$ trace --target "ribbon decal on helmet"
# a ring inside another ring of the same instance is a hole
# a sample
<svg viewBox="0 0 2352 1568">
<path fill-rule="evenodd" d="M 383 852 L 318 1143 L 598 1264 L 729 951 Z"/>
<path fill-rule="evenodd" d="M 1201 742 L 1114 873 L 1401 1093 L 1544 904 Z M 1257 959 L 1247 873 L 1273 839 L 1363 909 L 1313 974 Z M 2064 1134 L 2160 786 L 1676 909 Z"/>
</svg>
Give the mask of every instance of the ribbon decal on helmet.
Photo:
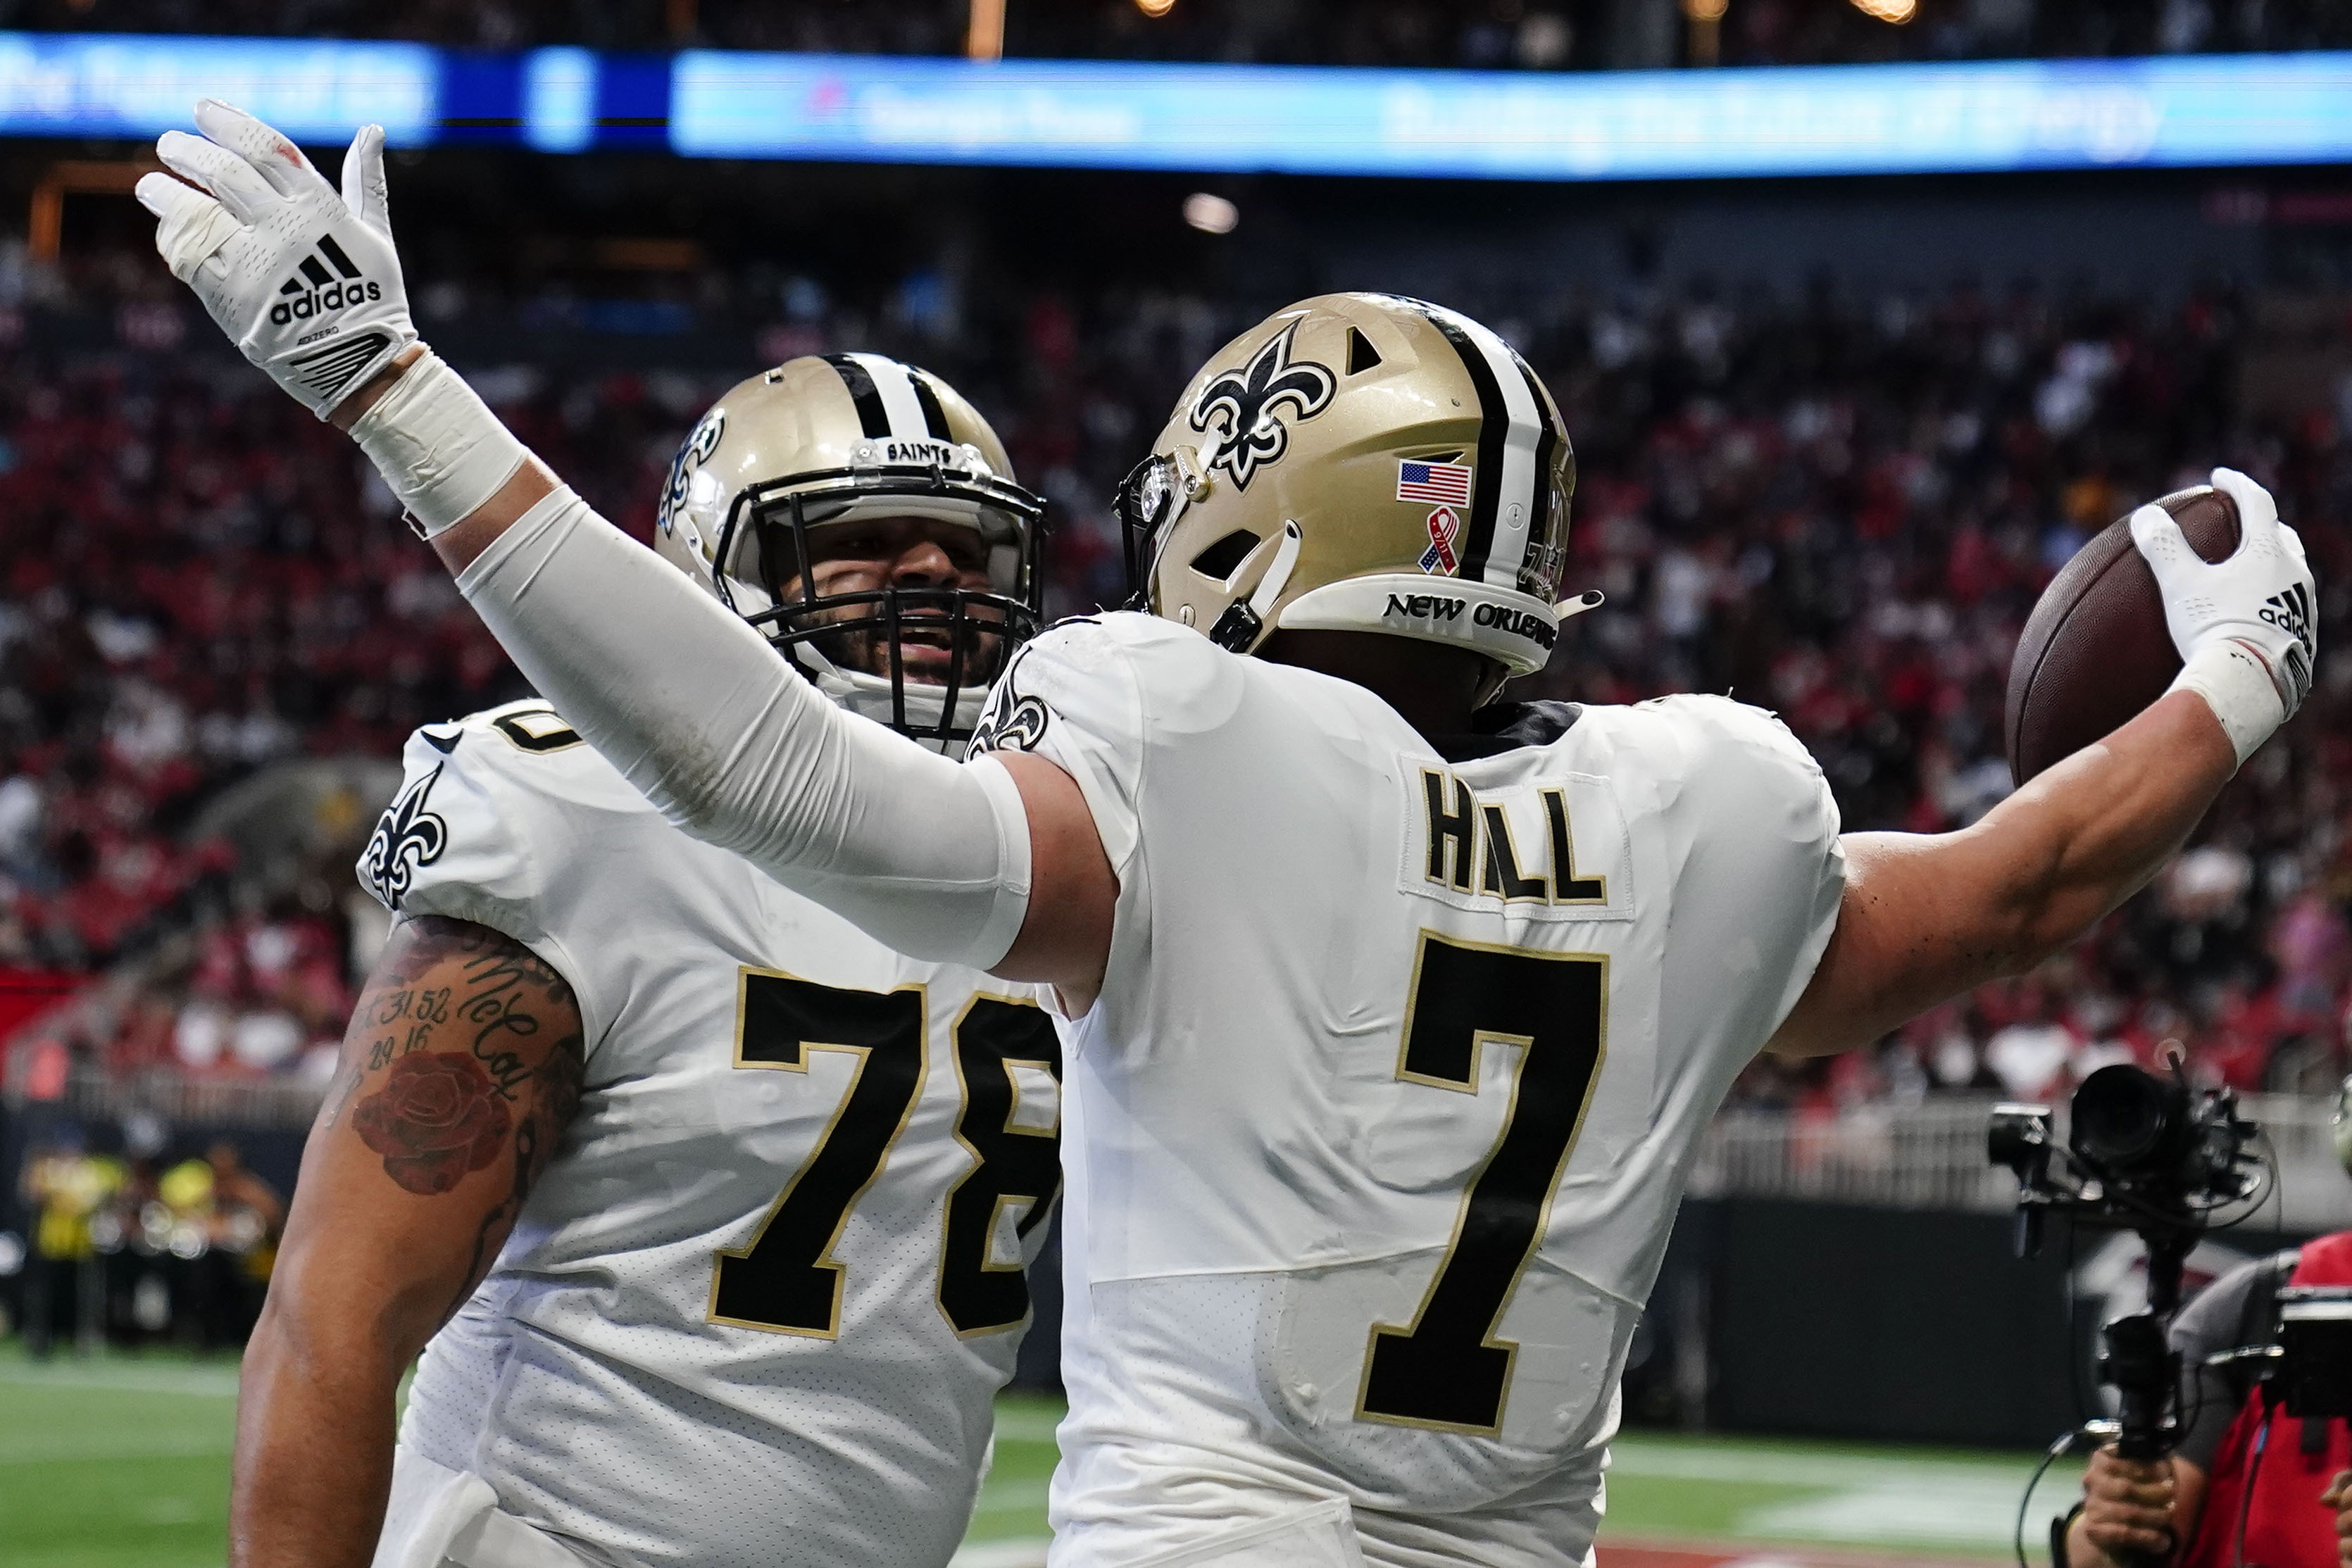
<svg viewBox="0 0 2352 1568">
<path fill-rule="evenodd" d="M 1420 558 L 1419 564 L 1422 571 L 1449 575 L 1455 573 L 1458 563 L 1454 545 L 1461 528 L 1460 517 L 1451 507 L 1440 507 L 1428 514 L 1427 526 L 1432 543 Z"/>
<path fill-rule="evenodd" d="M 1287 402 L 1300 420 L 1313 417 L 1330 403 L 1338 385 L 1330 369 L 1311 361 L 1292 361 L 1288 358 L 1296 321 L 1262 346 L 1242 370 L 1223 371 L 1203 388 L 1188 419 L 1193 430 L 1206 432 L 1213 420 L 1219 424 L 1217 446 L 1207 466 L 1227 470 L 1238 489 L 1245 489 L 1259 468 L 1279 460 L 1287 449 L 1289 432 L 1277 412 Z"/>
</svg>

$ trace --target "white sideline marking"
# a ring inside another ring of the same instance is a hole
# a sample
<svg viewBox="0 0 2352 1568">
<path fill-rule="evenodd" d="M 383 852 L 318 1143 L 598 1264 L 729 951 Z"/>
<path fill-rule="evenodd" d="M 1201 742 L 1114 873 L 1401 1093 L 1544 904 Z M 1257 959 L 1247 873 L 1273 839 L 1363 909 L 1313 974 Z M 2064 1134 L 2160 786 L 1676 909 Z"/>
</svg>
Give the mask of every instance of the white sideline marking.
<svg viewBox="0 0 2352 1568">
<path fill-rule="evenodd" d="M 1612 1443 L 1610 1474 L 1651 1478 L 1746 1482 L 1831 1489 L 1899 1485 L 1911 1486 L 1968 1485 L 1990 1480 L 2007 1484 L 2011 1477 L 2021 1490 L 2032 1467 L 2030 1459 L 1977 1461 L 1764 1451 L 1742 1448 L 1670 1444 L 1621 1439 Z"/>
<path fill-rule="evenodd" d="M 1000 1441 L 1051 1443 L 1055 1441 L 1059 1417 L 1043 1413 L 1025 1410 L 999 1410 L 995 1416 L 994 1434 Z"/>
<path fill-rule="evenodd" d="M 1043 1509 L 1048 1500 L 1048 1483 L 1041 1479 L 1031 1481 L 992 1483 L 984 1485 L 974 1512 L 982 1515 Z"/>
<path fill-rule="evenodd" d="M 1738 1520 L 1737 1533 L 1770 1537 L 1879 1543 L 1940 1543 L 2003 1546 L 2011 1541 L 2023 1479 L 2013 1483 L 1985 1478 L 1969 1484 L 1949 1482 L 1926 1487 L 1886 1485 L 1837 1492 L 1822 1497 L 1748 1511 Z M 2035 1521 L 2028 1519 L 2028 1540 L 2034 1539 Z M 2055 1489 L 2049 1489 L 2052 1498 L 2064 1495 Z"/>
<path fill-rule="evenodd" d="M 1043 1568 L 1050 1542 L 1043 1539 L 990 1542 L 962 1547 L 950 1561 L 950 1568 Z"/>
</svg>

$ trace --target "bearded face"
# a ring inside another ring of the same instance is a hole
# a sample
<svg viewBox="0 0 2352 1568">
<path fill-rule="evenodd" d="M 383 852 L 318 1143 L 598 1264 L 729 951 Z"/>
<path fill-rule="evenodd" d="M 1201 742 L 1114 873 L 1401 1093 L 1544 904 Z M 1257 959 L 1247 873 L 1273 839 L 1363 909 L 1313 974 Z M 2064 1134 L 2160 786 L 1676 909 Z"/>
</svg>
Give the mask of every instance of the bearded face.
<svg viewBox="0 0 2352 1568">
<path fill-rule="evenodd" d="M 990 591 L 989 548 L 976 528 L 937 518 L 885 516 L 814 528 L 809 533 L 814 592 L 820 598 L 897 591 L 944 590 Z M 948 608 L 924 605 L 919 599 L 901 605 L 898 656 L 904 679 L 917 685 L 945 685 L 958 658 Z M 892 670 L 887 627 L 856 624 L 818 643 L 825 656 L 841 668 L 887 679 Z M 971 686 L 993 670 L 1001 638 L 995 632 L 968 632 L 960 685 Z M 830 605 L 793 620 L 797 627 L 866 620 L 877 612 L 872 601 Z M 779 584 L 779 602 L 788 606 L 803 597 L 803 580 L 797 573 Z M 967 615 L 993 620 L 994 612 L 976 606 Z"/>
</svg>

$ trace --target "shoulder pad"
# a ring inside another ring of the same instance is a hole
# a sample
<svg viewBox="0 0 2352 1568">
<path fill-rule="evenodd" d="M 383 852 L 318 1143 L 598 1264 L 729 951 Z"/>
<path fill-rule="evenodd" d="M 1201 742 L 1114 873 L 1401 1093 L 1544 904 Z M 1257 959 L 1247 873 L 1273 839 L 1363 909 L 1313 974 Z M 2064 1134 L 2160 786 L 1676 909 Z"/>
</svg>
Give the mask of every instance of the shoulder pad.
<svg viewBox="0 0 2352 1568">
<path fill-rule="evenodd" d="M 507 921 L 483 918 L 475 908 L 503 907 L 536 895 L 541 879 L 531 853 L 533 842 L 561 843 L 579 834 L 600 831 L 619 814 L 654 813 L 655 810 L 543 702 L 530 699 L 413 731 L 403 752 L 404 776 L 398 793 L 381 815 L 356 867 L 362 887 L 396 913 L 451 913 L 510 930 Z"/>
<path fill-rule="evenodd" d="M 586 745 L 583 739 L 543 699 L 528 698 L 484 710 L 456 722 L 460 729 L 479 735 L 486 740 L 497 739 L 523 753 L 539 757 Z"/>
<path fill-rule="evenodd" d="M 1742 703 L 1727 696 L 1702 694 L 1685 694 L 1656 698 L 1636 705 L 1637 709 L 1667 716 L 1688 727 L 1696 737 L 1727 740 L 1771 753 L 1784 760 L 1801 763 L 1813 773 L 1821 771 L 1811 753 L 1773 711 Z"/>
</svg>

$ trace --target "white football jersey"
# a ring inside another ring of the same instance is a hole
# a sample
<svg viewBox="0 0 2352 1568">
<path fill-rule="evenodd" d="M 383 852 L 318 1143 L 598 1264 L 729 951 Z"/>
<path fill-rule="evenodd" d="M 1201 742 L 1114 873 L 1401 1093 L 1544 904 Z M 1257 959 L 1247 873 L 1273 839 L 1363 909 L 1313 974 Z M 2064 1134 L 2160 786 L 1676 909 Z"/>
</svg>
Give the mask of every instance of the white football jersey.
<svg viewBox="0 0 2352 1568">
<path fill-rule="evenodd" d="M 442 915 L 490 925 L 528 946 L 573 985 L 585 1027 L 585 1088 L 577 1116 L 485 1283 L 425 1352 L 402 1427 L 403 1447 L 489 1484 L 501 1510 L 618 1565 L 939 1567 L 959 1545 L 988 1456 L 993 1396 L 1008 1378 L 1030 1305 L 1024 1269 L 1042 1241 L 1057 1185 L 1058 1061 L 1053 1025 L 1026 988 L 898 956 L 730 855 L 677 831 L 544 704 L 521 703 L 416 732 L 405 748 L 406 779 L 361 861 L 362 881 L 404 916 Z"/>
<path fill-rule="evenodd" d="M 1056 1565 L 1132 1563 L 1238 1518 L 1276 1516 L 1318 1496 L 1346 1498 L 1371 1563 L 1500 1567 L 1580 1563 L 1591 1544 L 1624 1352 L 1659 1264 L 1700 1134 L 1732 1081 L 1800 997 L 1832 933 L 1844 882 L 1836 809 L 1818 767 L 1770 715 L 1719 698 L 1678 696 L 1630 707 L 1524 706 L 1503 731 L 1436 750 L 1367 689 L 1321 674 L 1223 652 L 1193 630 L 1133 613 L 1061 624 L 1026 647 L 997 689 L 977 745 L 1030 748 L 1066 768 L 1082 788 L 1120 882 L 1108 972 L 1097 1003 L 1066 1030 L 1065 1459 L 1053 1491 Z"/>
</svg>

